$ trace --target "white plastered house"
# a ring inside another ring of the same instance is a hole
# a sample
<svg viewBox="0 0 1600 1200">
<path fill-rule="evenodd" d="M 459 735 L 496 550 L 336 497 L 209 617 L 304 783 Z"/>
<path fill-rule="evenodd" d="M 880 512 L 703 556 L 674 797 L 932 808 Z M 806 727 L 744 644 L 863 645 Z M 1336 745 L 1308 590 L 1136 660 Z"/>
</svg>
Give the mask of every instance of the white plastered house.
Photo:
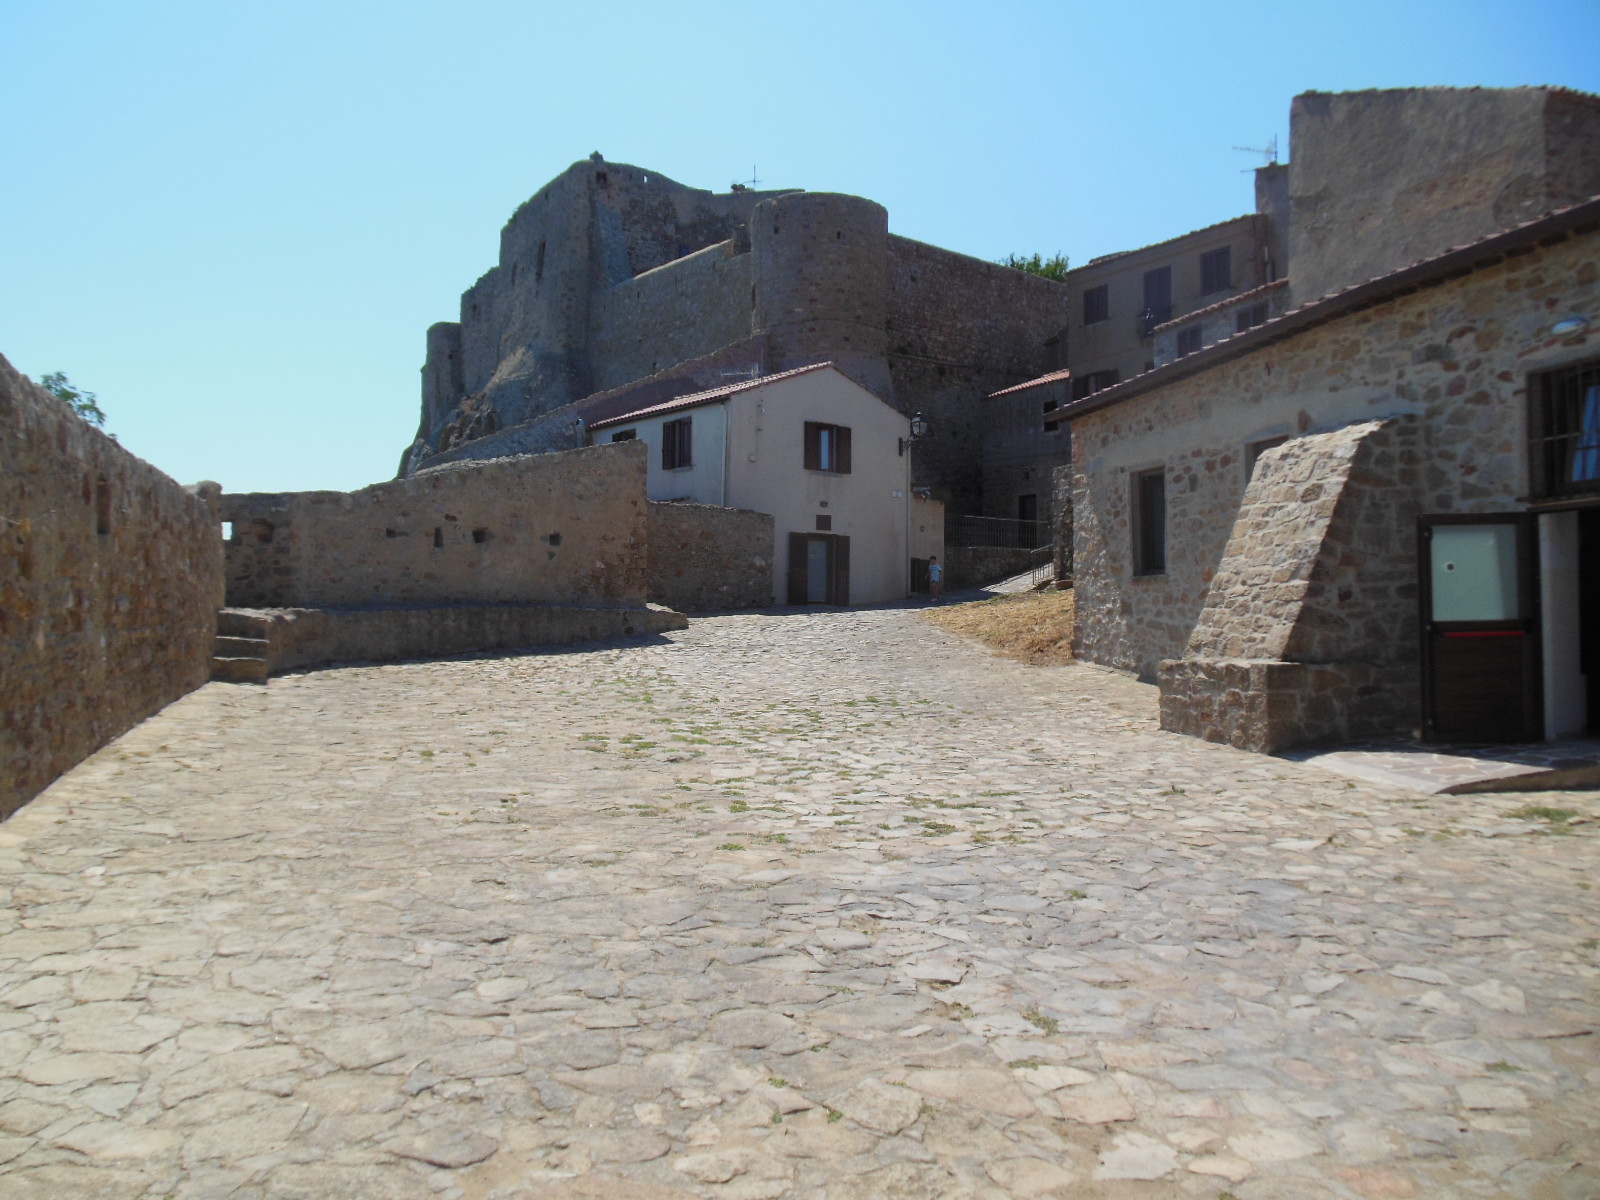
<svg viewBox="0 0 1600 1200">
<path fill-rule="evenodd" d="M 649 446 L 648 495 L 652 501 L 687 500 L 772 514 L 774 520 L 773 593 L 778 603 L 856 605 L 897 601 L 909 595 L 914 562 L 943 552 L 943 505 L 911 492 L 909 419 L 827 362 L 703 391 L 594 423 L 588 433 L 594 444 L 638 438 Z"/>
</svg>

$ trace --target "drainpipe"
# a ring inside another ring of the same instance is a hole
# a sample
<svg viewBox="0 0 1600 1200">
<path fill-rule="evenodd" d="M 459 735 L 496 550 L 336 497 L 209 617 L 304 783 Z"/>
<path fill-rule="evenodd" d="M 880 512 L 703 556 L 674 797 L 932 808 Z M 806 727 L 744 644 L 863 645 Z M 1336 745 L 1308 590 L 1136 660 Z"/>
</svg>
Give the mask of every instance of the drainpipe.
<svg viewBox="0 0 1600 1200">
<path fill-rule="evenodd" d="M 720 485 L 721 507 L 728 507 L 728 480 L 730 468 L 730 449 L 729 422 L 730 418 L 727 400 L 723 400 L 720 405 L 723 415 L 721 480 Z"/>
</svg>

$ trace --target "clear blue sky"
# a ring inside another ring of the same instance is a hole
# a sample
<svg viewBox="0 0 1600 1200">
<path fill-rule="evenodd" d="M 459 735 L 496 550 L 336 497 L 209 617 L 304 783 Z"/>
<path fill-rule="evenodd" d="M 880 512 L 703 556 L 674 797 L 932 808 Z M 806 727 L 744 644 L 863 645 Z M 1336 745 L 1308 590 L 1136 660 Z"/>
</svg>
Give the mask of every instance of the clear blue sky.
<svg viewBox="0 0 1600 1200">
<path fill-rule="evenodd" d="M 459 294 L 495 262 L 499 229 L 518 204 L 564 167 L 596 150 L 695 186 L 725 189 L 734 179 L 863 195 L 887 205 L 892 231 L 977 256 L 1064 251 L 1077 264 L 1251 210 L 1251 156 L 1230 149 L 1278 138 L 1287 158 L 1289 99 L 1299 91 L 1423 85 L 1557 84 L 1600 92 L 1600 5 L 1593 0 L 1346 0 L 1333 4 L 1077 3 L 804 0 L 794 3 L 331 0 L 0 0 L 0 351 L 29 376 L 59 369 L 97 394 L 123 444 L 184 482 L 213 477 L 231 491 L 356 487 L 390 477 L 416 426 L 425 328 L 457 315 Z"/>
</svg>

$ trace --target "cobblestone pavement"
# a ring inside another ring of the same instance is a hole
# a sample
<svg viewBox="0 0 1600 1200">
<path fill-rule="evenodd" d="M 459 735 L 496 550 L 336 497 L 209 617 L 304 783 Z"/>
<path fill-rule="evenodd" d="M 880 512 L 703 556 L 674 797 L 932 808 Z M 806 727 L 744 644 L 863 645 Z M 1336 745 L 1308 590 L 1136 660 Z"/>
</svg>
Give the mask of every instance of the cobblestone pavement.
<svg viewBox="0 0 1600 1200">
<path fill-rule="evenodd" d="M 1151 689 L 1085 666 L 1038 670 L 997 659 L 901 610 L 720 616 L 658 641 L 525 656 L 331 670 L 249 686 L 209 684 L 99 753 L 0 829 L 0 1190 L 9 1200 L 144 1197 L 292 1200 L 1008 1197 L 1491 1197 L 1575 1200 L 1600 1194 L 1594 793 L 1428 798 L 1157 732 Z"/>
</svg>

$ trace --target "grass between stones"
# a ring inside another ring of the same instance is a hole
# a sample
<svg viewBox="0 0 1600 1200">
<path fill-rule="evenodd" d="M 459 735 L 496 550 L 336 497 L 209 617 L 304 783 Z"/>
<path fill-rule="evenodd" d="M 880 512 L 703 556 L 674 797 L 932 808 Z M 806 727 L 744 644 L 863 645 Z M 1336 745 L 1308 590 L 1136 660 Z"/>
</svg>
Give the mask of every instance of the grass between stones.
<svg viewBox="0 0 1600 1200">
<path fill-rule="evenodd" d="M 923 614 L 929 621 L 951 632 L 976 639 L 1003 656 L 1032 665 L 1059 665 L 1070 661 L 1074 611 L 1074 593 L 1070 590 L 1031 592 L 929 610 Z"/>
</svg>

